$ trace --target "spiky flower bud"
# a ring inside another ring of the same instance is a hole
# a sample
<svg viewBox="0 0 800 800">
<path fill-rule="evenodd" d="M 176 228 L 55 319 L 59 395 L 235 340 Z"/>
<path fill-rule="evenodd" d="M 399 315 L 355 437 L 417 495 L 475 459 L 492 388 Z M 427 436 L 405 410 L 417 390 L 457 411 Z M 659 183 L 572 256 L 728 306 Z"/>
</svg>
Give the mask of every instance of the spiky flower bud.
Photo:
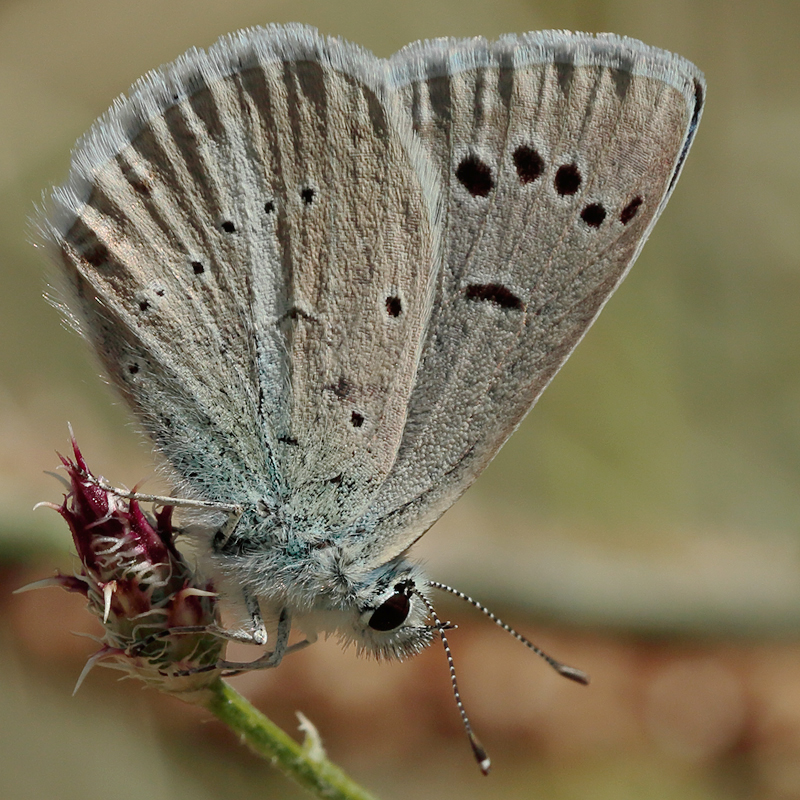
<svg viewBox="0 0 800 800">
<path fill-rule="evenodd" d="M 219 676 L 216 671 L 181 674 L 194 669 L 211 666 L 220 660 L 224 641 L 207 630 L 218 625 L 217 598 L 210 583 L 199 583 L 185 559 L 175 546 L 171 507 L 165 507 L 151 520 L 134 500 L 124 500 L 99 484 L 90 472 L 73 438 L 74 461 L 60 455 L 72 488 L 60 507 L 49 504 L 69 523 L 81 568 L 74 576 L 60 575 L 30 586 L 55 585 L 84 594 L 89 609 L 103 624 L 102 648 L 88 661 L 78 684 L 94 664 L 121 669 L 163 691 L 176 694 L 201 690 Z M 179 632 L 185 627 L 197 627 L 197 632 Z"/>
</svg>

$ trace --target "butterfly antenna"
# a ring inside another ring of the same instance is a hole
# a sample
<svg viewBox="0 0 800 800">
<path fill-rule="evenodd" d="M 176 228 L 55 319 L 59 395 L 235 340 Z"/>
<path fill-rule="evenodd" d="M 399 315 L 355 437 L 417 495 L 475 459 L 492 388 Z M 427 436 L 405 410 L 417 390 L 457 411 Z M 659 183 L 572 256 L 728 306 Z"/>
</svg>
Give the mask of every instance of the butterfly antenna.
<svg viewBox="0 0 800 800">
<path fill-rule="evenodd" d="M 479 602 L 462 592 L 442 583 L 429 580 L 428 585 L 434 588 L 450 593 L 472 605 L 483 613 L 499 626 L 543 659 L 557 672 L 561 675 L 580 684 L 588 685 L 590 678 L 585 672 L 576 668 L 563 664 L 546 653 L 521 634 L 499 618 Z"/>
<path fill-rule="evenodd" d="M 478 765 L 484 775 L 488 775 L 491 767 L 491 761 L 486 751 L 473 731 L 461 697 L 457 682 L 453 657 L 445 632 L 448 625 L 440 620 L 433 606 L 427 598 L 419 592 L 414 592 L 420 597 L 432 616 L 443 645 L 446 654 L 454 697 L 462 720 L 463 725 Z"/>
</svg>

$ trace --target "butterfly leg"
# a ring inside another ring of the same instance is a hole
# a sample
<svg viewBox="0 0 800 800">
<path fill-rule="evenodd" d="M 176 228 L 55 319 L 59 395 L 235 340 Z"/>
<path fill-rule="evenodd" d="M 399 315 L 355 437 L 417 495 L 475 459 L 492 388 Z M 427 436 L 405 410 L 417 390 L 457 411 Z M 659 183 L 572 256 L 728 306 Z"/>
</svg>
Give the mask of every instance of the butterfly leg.
<svg viewBox="0 0 800 800">
<path fill-rule="evenodd" d="M 278 666 L 286 654 L 302 649 L 312 643 L 309 639 L 295 644 L 290 647 L 288 641 L 291 628 L 291 614 L 285 608 L 281 613 L 278 623 L 277 632 L 274 650 L 251 662 L 240 662 L 220 661 L 213 665 L 189 670 L 180 671 L 174 674 L 183 676 L 216 670 L 222 670 L 225 676 L 229 676 L 252 670 L 273 668 Z"/>
<path fill-rule="evenodd" d="M 174 627 L 160 633 L 159 637 L 179 633 L 194 633 L 207 632 L 226 640 L 262 646 L 268 642 L 268 633 L 261 614 L 257 597 L 253 595 L 245 595 L 245 603 L 250 622 L 250 631 L 238 630 L 231 631 L 215 626 L 186 626 Z"/>
<path fill-rule="evenodd" d="M 286 655 L 299 651 L 312 644 L 314 640 L 305 639 L 290 646 L 285 647 L 279 658 L 275 658 L 277 651 L 272 652 L 263 657 L 252 662 L 244 662 L 240 663 L 228 662 L 221 662 L 214 666 L 215 669 L 224 669 L 223 677 L 227 677 L 234 676 L 250 670 L 259 669 L 273 668 L 278 666 Z"/>
<path fill-rule="evenodd" d="M 288 610 L 284 608 L 281 613 L 278 623 L 274 649 L 260 658 L 250 662 L 230 662 L 224 661 L 217 664 L 217 668 L 236 672 L 246 670 L 275 668 L 279 665 L 288 650 L 288 641 L 291 628 L 291 615 Z M 260 614 L 258 610 L 260 623 L 263 627 L 263 621 L 260 620 Z"/>
<path fill-rule="evenodd" d="M 252 635 L 252 639 L 256 644 L 263 645 L 267 643 L 268 637 L 266 627 L 261 616 L 260 607 L 256 596 L 245 592 L 245 602 L 251 624 Z M 281 623 L 284 613 L 289 613 L 284 611 L 281 616 L 278 627 L 278 643 L 276 643 L 276 651 L 280 641 L 281 631 Z M 288 640 L 288 629 L 286 635 Z M 289 628 L 291 623 L 289 621 Z"/>
<path fill-rule="evenodd" d="M 81 471 L 81 477 L 97 486 L 104 491 L 123 499 L 134 500 L 141 503 L 152 503 L 163 505 L 226 511 L 234 522 L 229 521 L 222 530 L 231 532 L 245 511 L 241 506 L 234 504 L 229 504 L 212 501 L 198 500 L 132 492 L 114 487 L 104 479 L 93 475 L 85 471 Z"/>
<path fill-rule="evenodd" d="M 228 630 L 212 625 L 195 625 L 193 626 L 177 626 L 166 629 L 150 635 L 142 639 L 138 646 L 142 647 L 146 647 L 154 641 L 174 635 L 185 634 L 199 634 L 206 633 L 228 641 L 233 641 L 246 644 L 263 644 L 263 642 L 257 642 L 252 632 L 241 630 Z"/>
<path fill-rule="evenodd" d="M 273 651 L 254 661 L 241 663 L 231 662 L 219 662 L 215 668 L 226 670 L 225 676 L 229 676 L 255 669 L 264 669 L 277 667 L 285 656 L 304 649 L 316 641 L 317 636 L 313 635 L 301 641 L 289 646 L 288 640 L 291 629 L 291 614 L 284 608 L 279 619 L 275 647 Z"/>
</svg>

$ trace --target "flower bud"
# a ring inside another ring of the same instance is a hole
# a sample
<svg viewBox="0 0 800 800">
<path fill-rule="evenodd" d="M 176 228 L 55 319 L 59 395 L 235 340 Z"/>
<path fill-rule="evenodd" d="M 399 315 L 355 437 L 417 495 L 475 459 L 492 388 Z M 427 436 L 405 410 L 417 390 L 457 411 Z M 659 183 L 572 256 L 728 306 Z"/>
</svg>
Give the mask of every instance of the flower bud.
<svg viewBox="0 0 800 800">
<path fill-rule="evenodd" d="M 171 506 L 166 506 L 152 518 L 144 513 L 136 500 L 125 500 L 98 483 L 89 470 L 73 438 L 74 461 L 60 455 L 72 488 L 61 506 L 49 505 L 60 513 L 70 527 L 81 568 L 74 576 L 57 575 L 55 579 L 38 582 L 27 588 L 53 584 L 86 595 L 89 609 L 103 624 L 102 648 L 90 659 L 79 680 L 78 686 L 94 663 L 123 670 L 170 694 L 200 690 L 219 677 L 215 670 L 184 675 L 185 671 L 211 667 L 220 660 L 224 641 L 209 630 L 219 624 L 217 597 L 210 583 L 199 581 L 174 543 Z M 180 632 L 188 626 L 200 631 Z"/>
</svg>

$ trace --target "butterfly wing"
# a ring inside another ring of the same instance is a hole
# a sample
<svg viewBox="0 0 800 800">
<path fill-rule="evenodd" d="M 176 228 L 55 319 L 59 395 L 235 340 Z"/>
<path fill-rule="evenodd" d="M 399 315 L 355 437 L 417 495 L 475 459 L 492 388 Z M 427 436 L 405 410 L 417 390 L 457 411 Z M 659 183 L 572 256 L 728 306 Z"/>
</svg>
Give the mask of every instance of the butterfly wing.
<svg viewBox="0 0 800 800">
<path fill-rule="evenodd" d="M 406 119 L 385 103 L 384 65 L 367 52 L 299 25 L 240 32 L 145 77 L 100 120 L 75 150 L 69 184 L 55 191 L 45 235 L 63 275 L 61 294 L 73 322 L 92 343 L 106 370 L 171 466 L 184 491 L 225 503 L 265 500 L 290 520 L 335 528 L 355 508 L 363 507 L 391 469 L 399 443 L 431 305 L 437 262 L 437 181 Z"/>
<path fill-rule="evenodd" d="M 397 461 L 364 522 L 378 530 L 370 556 L 377 563 L 405 549 L 443 513 L 488 464 L 570 354 L 632 264 L 671 193 L 699 122 L 705 84 L 699 72 L 683 59 L 620 37 L 543 32 L 486 43 L 483 39 L 420 42 L 403 49 L 391 59 L 391 82 L 429 155 L 438 167 L 446 203 L 444 263 Z"/>
</svg>

